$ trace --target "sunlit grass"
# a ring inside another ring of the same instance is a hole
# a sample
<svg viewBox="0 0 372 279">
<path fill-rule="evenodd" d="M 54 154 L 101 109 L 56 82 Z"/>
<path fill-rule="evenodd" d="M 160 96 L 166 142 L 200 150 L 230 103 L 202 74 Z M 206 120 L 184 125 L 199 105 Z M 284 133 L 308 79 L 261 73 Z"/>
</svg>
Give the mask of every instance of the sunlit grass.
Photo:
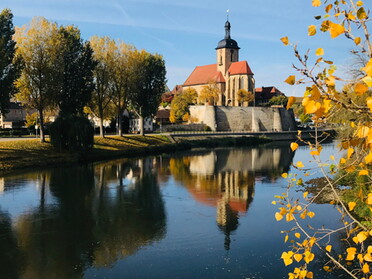
<svg viewBox="0 0 372 279">
<path fill-rule="evenodd" d="M 170 143 L 168 137 L 157 135 L 144 136 L 134 135 L 121 137 L 117 136 L 109 136 L 105 138 L 95 137 L 95 142 L 94 149 L 87 154 L 82 154 L 63 152 L 65 153 L 58 152 L 53 148 L 49 142 L 41 143 L 39 139 L 34 139 L 0 142 L 0 171 L 23 168 L 30 167 L 39 167 L 63 164 L 72 163 L 82 160 L 96 160 L 108 158 L 111 156 L 125 156 L 126 152 L 130 155 L 134 151 L 140 150 L 141 148 L 162 145 Z"/>
</svg>

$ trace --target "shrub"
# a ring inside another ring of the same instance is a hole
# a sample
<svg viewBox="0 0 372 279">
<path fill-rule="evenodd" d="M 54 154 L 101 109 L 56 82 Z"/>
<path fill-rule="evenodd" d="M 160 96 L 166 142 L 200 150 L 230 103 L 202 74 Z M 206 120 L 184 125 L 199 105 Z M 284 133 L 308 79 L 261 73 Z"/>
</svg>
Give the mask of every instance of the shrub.
<svg viewBox="0 0 372 279">
<path fill-rule="evenodd" d="M 50 136 L 52 145 L 60 151 L 87 151 L 93 148 L 94 140 L 94 128 L 90 121 L 86 117 L 70 116 L 59 116 L 50 126 Z"/>
</svg>

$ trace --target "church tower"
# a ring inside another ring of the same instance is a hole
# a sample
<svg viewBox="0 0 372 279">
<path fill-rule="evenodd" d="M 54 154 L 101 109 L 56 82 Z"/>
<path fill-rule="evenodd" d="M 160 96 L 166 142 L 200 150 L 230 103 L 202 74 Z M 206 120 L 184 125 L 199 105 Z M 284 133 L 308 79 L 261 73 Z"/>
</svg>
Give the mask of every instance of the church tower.
<svg viewBox="0 0 372 279">
<path fill-rule="evenodd" d="M 217 62 L 217 70 L 221 72 L 224 75 L 226 75 L 227 71 L 230 67 L 231 63 L 240 61 L 239 60 L 239 49 L 238 45 L 236 41 L 232 39 L 230 33 L 231 25 L 228 19 L 227 20 L 225 24 L 225 38 L 219 42 L 217 48 L 216 46 Z"/>
</svg>

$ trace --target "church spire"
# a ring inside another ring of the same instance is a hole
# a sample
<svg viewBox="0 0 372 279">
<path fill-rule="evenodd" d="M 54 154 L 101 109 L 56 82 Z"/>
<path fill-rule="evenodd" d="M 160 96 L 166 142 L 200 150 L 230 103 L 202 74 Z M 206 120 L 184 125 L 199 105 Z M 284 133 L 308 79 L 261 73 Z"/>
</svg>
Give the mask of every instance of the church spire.
<svg viewBox="0 0 372 279">
<path fill-rule="evenodd" d="M 225 39 L 231 39 L 230 31 L 231 27 L 231 25 L 229 21 L 228 22 L 228 18 L 225 24 Z"/>
</svg>

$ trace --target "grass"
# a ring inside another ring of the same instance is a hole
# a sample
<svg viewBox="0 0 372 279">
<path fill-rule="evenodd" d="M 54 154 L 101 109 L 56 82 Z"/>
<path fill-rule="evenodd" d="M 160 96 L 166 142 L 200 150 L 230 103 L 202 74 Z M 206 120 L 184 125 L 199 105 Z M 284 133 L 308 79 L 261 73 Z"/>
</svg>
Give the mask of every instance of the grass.
<svg viewBox="0 0 372 279">
<path fill-rule="evenodd" d="M 12 170 L 33 167 L 41 167 L 71 164 L 82 162 L 88 162 L 125 157 L 141 156 L 153 153 L 161 153 L 170 152 L 182 149 L 189 149 L 195 147 L 239 146 L 240 145 L 254 145 L 267 142 L 265 139 L 251 137 L 231 138 L 216 138 L 210 137 L 202 139 L 194 139 L 180 142 L 176 144 L 170 142 L 168 136 L 158 135 L 149 135 L 145 136 L 133 135 L 120 137 L 118 136 L 108 136 L 104 138 L 96 137 L 94 147 L 92 151 L 85 153 L 57 152 L 49 142 L 43 143 L 36 139 L 9 141 L 0 142 L 0 173 L 8 172 Z"/>
<path fill-rule="evenodd" d="M 164 136 L 148 136 L 144 137 L 135 135 L 126 137 L 111 136 L 104 138 L 95 137 L 95 142 L 94 149 L 87 154 L 72 153 L 66 152 L 58 152 L 53 148 L 49 142 L 41 143 L 39 139 L 35 139 L 8 141 L 0 142 L 0 172 L 29 167 L 40 167 L 76 163 L 83 161 L 90 161 L 107 159 L 122 156 L 133 154 L 140 154 L 151 147 L 169 145 L 169 139 Z"/>
</svg>

